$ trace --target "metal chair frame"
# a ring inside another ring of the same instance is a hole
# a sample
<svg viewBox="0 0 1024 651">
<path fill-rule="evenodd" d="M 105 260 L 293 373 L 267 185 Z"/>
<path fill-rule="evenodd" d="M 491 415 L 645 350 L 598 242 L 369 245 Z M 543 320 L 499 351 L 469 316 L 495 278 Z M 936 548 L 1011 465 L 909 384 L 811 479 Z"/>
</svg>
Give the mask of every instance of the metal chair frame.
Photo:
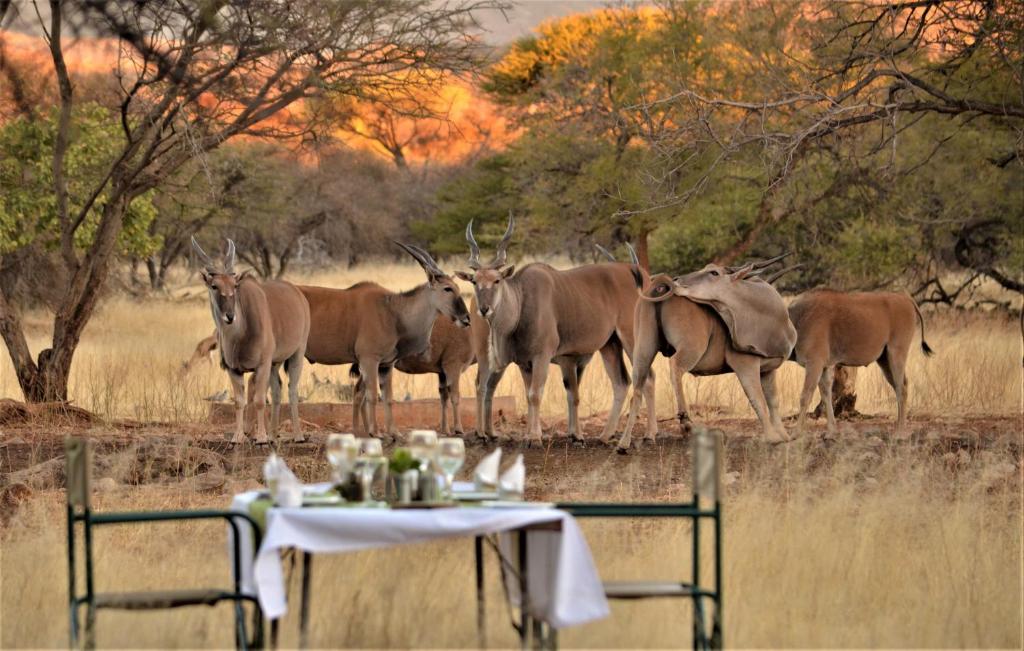
<svg viewBox="0 0 1024 651">
<path fill-rule="evenodd" d="M 97 609 L 156 610 L 198 605 L 214 605 L 223 601 L 232 601 L 234 605 L 236 647 L 242 649 L 263 647 L 263 617 L 256 598 L 241 591 L 240 523 L 250 525 L 254 539 L 254 549 L 259 549 L 262 534 L 255 520 L 247 514 L 221 510 L 104 512 L 96 513 L 92 511 L 89 498 L 91 465 L 87 441 L 70 437 L 65 443 L 67 458 L 67 536 L 69 591 L 69 640 L 71 649 L 81 645 L 90 649 L 95 647 L 94 629 Z M 92 527 L 110 525 L 210 519 L 223 519 L 230 527 L 233 550 L 233 590 L 197 590 L 161 592 L 97 593 L 94 588 Z M 77 584 L 77 557 L 76 526 L 82 524 L 83 551 L 85 571 L 85 594 L 79 594 Z M 252 638 L 248 640 L 243 601 L 254 605 Z M 86 609 L 84 640 L 80 634 L 80 611 L 83 605 Z"/>
<path fill-rule="evenodd" d="M 721 486 L 722 432 L 699 429 L 693 433 L 692 463 L 694 478 L 692 501 L 680 503 L 559 503 L 556 507 L 570 513 L 575 517 L 623 518 L 644 517 L 692 519 L 692 549 L 691 582 L 671 582 L 640 584 L 605 583 L 606 595 L 611 599 L 636 599 L 673 597 L 693 599 L 693 649 L 721 649 L 723 644 L 722 629 L 722 526 Z M 702 584 L 700 571 L 701 520 L 711 520 L 714 544 L 714 589 Z M 705 599 L 712 603 L 710 634 L 708 630 Z M 711 504 L 710 508 L 702 507 L 702 497 Z M 710 460 L 703 456 L 710 452 Z"/>
</svg>

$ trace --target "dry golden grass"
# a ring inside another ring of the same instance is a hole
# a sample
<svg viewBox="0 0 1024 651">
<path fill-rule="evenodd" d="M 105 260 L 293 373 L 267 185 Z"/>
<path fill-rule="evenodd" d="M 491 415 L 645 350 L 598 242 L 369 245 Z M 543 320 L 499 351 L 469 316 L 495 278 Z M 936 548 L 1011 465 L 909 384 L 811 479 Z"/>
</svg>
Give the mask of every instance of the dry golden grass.
<svg viewBox="0 0 1024 651">
<path fill-rule="evenodd" d="M 196 343 L 214 330 L 201 284 L 187 284 L 185 278 L 172 299 L 135 300 L 119 297 L 105 301 L 89 324 L 75 358 L 69 390 L 72 402 L 106 417 L 175 422 L 204 420 L 209 406 L 202 398 L 228 388 L 227 378 L 216 363 L 202 364 L 186 378 L 179 375 L 180 364 L 191 356 Z M 1021 338 L 1016 322 L 1005 317 L 963 313 L 926 313 L 928 340 L 938 355 L 926 359 L 915 345 L 908 363 L 911 415 L 978 414 L 1017 414 L 1022 405 Z M 733 375 L 706 378 L 684 377 L 684 391 L 697 410 L 728 415 L 753 416 L 746 399 Z M 342 287 L 370 278 L 394 289 L 407 289 L 423 281 L 422 273 L 415 264 L 389 265 L 374 264 L 337 272 L 294 277 L 296 282 Z M 895 400 L 879 369 L 875 365 L 858 374 L 858 408 L 865 413 L 895 414 Z M 610 385 L 599 360 L 589 366 L 581 387 L 581 417 L 607 411 L 611 401 Z M 795 414 L 804 371 L 789 362 L 779 371 L 783 412 Z M 435 376 L 408 376 L 396 373 L 395 396 L 437 397 Z M 557 369 L 552 369 L 541 409 L 546 420 L 564 418 L 565 399 Z M 348 384 L 347 366 L 333 367 L 307 365 L 301 393 L 311 395 L 311 374 Z M 33 312 L 26 317 L 33 353 L 47 344 L 49 316 Z M 0 397 L 21 398 L 9 357 L 0 358 Z M 498 392 L 514 396 L 524 410 L 525 398 L 518 372 L 508 370 Z M 671 387 L 664 380 L 657 384 L 658 413 L 663 419 L 675 414 Z M 475 368 L 461 378 L 463 395 L 475 395 Z M 662 379 L 668 376 L 667 361 L 659 357 L 655 367 Z M 323 391 L 312 400 L 334 400 Z"/>
<path fill-rule="evenodd" d="M 917 447 L 856 444 L 827 448 L 793 446 L 730 452 L 739 479 L 728 488 L 725 503 L 725 640 L 733 648 L 987 647 L 1021 648 L 1021 508 L 1019 472 L 992 472 L 1007 459 L 1005 448 L 976 454 L 967 466 L 952 470 L 946 461 Z M 471 541 L 455 541 L 316 559 L 311 632 L 314 647 L 472 647 L 475 643 Z M 0 618 L 3 647 L 57 647 L 66 643 L 66 588 L 62 494 L 51 491 L 32 501 L 2 533 Z M 225 583 L 229 574 L 221 524 L 190 524 L 117 528 L 101 531 L 97 538 L 98 589 L 140 589 Z M 683 525 L 660 521 L 587 522 L 583 523 L 602 576 L 611 579 L 686 576 L 690 552 Z M 686 490 L 689 469 L 683 454 L 624 458 L 610 453 L 605 462 L 557 475 L 540 498 L 666 499 Z M 230 610 L 224 606 L 145 614 L 105 612 L 98 616 L 99 647 L 223 647 L 231 645 Z M 689 646 L 690 617 L 685 601 L 614 604 L 610 619 L 561 633 L 560 642 L 567 648 L 659 648 Z M 149 486 L 96 496 L 98 509 L 224 506 L 229 496 L 199 496 L 181 489 Z M 488 566 L 489 632 L 492 647 L 514 646 L 493 562 Z M 292 612 L 283 625 L 283 645 L 295 645 L 297 620 Z M 607 495 L 608 477 L 618 480 L 613 494 Z"/>
</svg>

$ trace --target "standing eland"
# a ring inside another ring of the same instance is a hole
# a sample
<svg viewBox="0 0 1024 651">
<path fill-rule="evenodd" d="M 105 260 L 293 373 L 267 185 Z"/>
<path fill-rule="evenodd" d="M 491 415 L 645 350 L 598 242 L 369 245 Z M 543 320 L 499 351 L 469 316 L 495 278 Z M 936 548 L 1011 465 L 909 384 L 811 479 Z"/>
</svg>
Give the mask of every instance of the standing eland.
<svg viewBox="0 0 1024 651">
<path fill-rule="evenodd" d="M 775 376 L 777 370 L 789 356 L 796 341 L 796 332 L 788 317 L 783 300 L 770 283 L 757 277 L 765 267 L 781 258 L 733 269 L 710 264 L 697 272 L 676 278 L 661 273 L 651 277 L 647 289 L 639 272 L 635 276 L 635 291 L 642 291 L 635 315 L 636 340 L 633 357 L 633 386 L 645 381 L 655 357 L 659 352 L 671 359 L 673 385 L 680 422 L 685 425 L 690 417 L 681 385 L 681 375 L 687 372 L 699 376 L 735 373 L 761 424 L 765 439 L 770 442 L 789 441 L 779 413 Z M 620 453 L 628 451 L 641 397 L 634 392 L 626 425 L 618 446 Z M 630 246 L 635 266 L 639 264 Z"/>
<path fill-rule="evenodd" d="M 441 270 L 427 252 L 417 247 L 395 242 L 416 260 L 427 275 L 427 283 L 401 293 L 392 292 L 373 282 L 361 282 L 343 290 L 311 286 L 298 286 L 309 302 L 312 325 L 305 358 L 310 362 L 331 365 L 354 364 L 352 372 L 358 376 L 353 406 L 353 425 L 358 432 L 377 435 L 376 408 L 381 373 L 388 373 L 398 360 L 424 353 L 430 342 L 435 320 L 440 313 L 462 327 L 468 327 L 470 322 L 468 311 L 452 278 Z M 390 435 L 393 430 L 391 407 L 390 382 L 385 382 L 385 428 Z"/>
<path fill-rule="evenodd" d="M 478 353 L 478 406 L 478 433 L 485 438 L 494 436 L 491 414 L 494 392 L 507 366 L 512 362 L 518 366 L 526 389 L 528 405 L 527 442 L 541 442 L 540 404 L 550 363 L 560 366 L 567 395 L 568 434 L 573 440 L 582 441 L 578 425 L 579 381 L 594 352 L 599 351 L 613 387 L 613 402 L 602 438 L 610 437 L 619 418 L 628 390 L 629 380 L 622 353 L 633 349 L 633 313 L 637 300 L 631 265 L 620 263 L 591 264 L 562 272 L 542 263 L 531 263 L 516 272 L 514 265 L 506 265 L 506 250 L 514 228 L 514 217 L 510 214 L 507 230 L 498 245 L 494 260 L 486 266 L 479 261 L 480 251 L 472 232 L 472 221 L 467 225 L 466 236 L 472 253 L 467 264 L 474 273 L 457 272 L 458 277 L 472 284 L 479 313 L 488 323 L 487 356 Z M 654 383 L 652 375 L 643 386 L 650 412 L 648 426 L 651 437 L 655 435 L 658 426 L 654 411 Z"/>
<path fill-rule="evenodd" d="M 283 365 L 289 379 L 289 401 L 294 441 L 304 441 L 298 415 L 298 389 L 310 326 L 310 306 L 301 292 L 293 284 L 283 281 L 259 281 L 246 272 L 238 276 L 234 271 L 235 257 L 235 243 L 229 239 L 223 266 L 216 265 L 192 237 L 192 245 L 203 264 L 201 273 L 209 292 L 211 310 L 216 329 L 216 342 L 221 354 L 221 363 L 228 373 L 236 408 L 235 432 L 231 441 L 234 445 L 245 442 L 244 415 L 246 404 L 255 410 L 256 420 L 255 444 L 268 443 L 265 415 L 266 394 L 269 386 L 272 398 L 271 434 L 277 437 L 281 396 L 281 380 L 278 369 Z M 244 373 L 251 373 L 246 401 Z"/>
<path fill-rule="evenodd" d="M 924 321 L 918 306 L 908 294 L 887 292 L 863 292 L 847 293 L 824 289 L 804 293 L 789 308 L 789 315 L 798 332 L 798 339 L 791 358 L 806 369 L 800 404 L 800 411 L 795 428 L 798 435 L 803 432 L 807 411 L 817 384 L 827 417 L 827 433 L 832 436 L 836 430 L 832 393 L 832 385 L 836 366 L 865 366 L 877 362 L 895 393 L 897 404 L 896 438 L 906 438 L 905 424 L 907 395 L 906 362 L 918 324 L 920 324 L 922 352 L 929 356 L 934 353 L 925 340 Z"/>
</svg>

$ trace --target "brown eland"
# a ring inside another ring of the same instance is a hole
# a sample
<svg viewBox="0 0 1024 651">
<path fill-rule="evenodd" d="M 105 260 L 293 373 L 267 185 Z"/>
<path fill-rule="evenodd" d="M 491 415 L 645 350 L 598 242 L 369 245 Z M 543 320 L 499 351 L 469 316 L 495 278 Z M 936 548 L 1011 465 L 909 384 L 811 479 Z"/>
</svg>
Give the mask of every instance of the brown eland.
<svg viewBox="0 0 1024 651">
<path fill-rule="evenodd" d="M 689 423 L 690 415 L 681 384 L 681 375 L 688 372 L 700 376 L 735 373 L 760 422 L 765 439 L 771 443 L 789 440 L 779 413 L 775 376 L 777 370 L 790 355 L 796 340 L 796 332 L 788 318 L 782 298 L 770 283 L 756 276 L 782 257 L 733 269 L 709 264 L 700 271 L 676 278 L 663 274 L 654 274 L 646 285 L 639 273 L 635 275 L 635 291 L 642 292 L 635 313 L 635 345 L 633 357 L 633 385 L 644 382 L 658 353 L 669 357 L 678 418 L 684 427 Z M 618 445 L 619 452 L 628 451 L 641 397 L 634 392 L 626 425 Z M 630 246 L 634 267 L 639 264 Z"/>
<path fill-rule="evenodd" d="M 491 415 L 494 392 L 507 366 L 514 362 L 519 369 L 528 396 L 527 442 L 540 442 L 542 435 L 539 411 L 549 365 L 553 363 L 560 367 L 567 396 L 568 434 L 573 440 L 582 441 L 578 424 L 579 383 L 585 368 L 595 352 L 599 351 L 613 388 L 613 401 L 603 438 L 610 436 L 620 415 L 628 390 L 629 380 L 622 354 L 633 349 L 633 313 L 637 298 L 633 285 L 631 265 L 620 263 L 591 264 L 562 272 L 542 263 L 529 264 L 516 272 L 514 265 L 506 265 L 506 250 L 514 228 L 514 217 L 510 214 L 507 229 L 498 245 L 494 259 L 486 266 L 480 262 L 480 251 L 472 231 L 472 221 L 467 225 L 466 236 L 472 252 L 468 264 L 473 273 L 457 272 L 458 277 L 472 283 L 479 314 L 486 320 L 488 328 L 486 355 L 478 351 L 478 433 L 486 438 L 495 436 Z M 654 385 L 652 376 L 644 388 L 650 410 L 649 429 L 652 437 L 658 426 L 654 411 Z"/>
<path fill-rule="evenodd" d="M 906 363 L 917 328 L 920 323 L 921 349 L 927 356 L 934 353 L 925 340 L 924 321 L 918 306 L 908 294 L 887 292 L 842 292 L 819 288 L 801 295 L 789 308 L 789 315 L 798 332 L 798 339 L 791 358 L 806 369 L 800 402 L 800 410 L 795 428 L 797 435 L 803 432 L 808 407 L 817 385 L 827 418 L 827 433 L 832 436 L 836 429 L 832 392 L 834 373 L 837 366 L 866 366 L 877 362 L 895 393 L 897 404 L 897 438 L 905 438 L 907 392 Z"/>
<path fill-rule="evenodd" d="M 447 316 L 439 315 L 434 322 L 427 350 L 420 353 L 399 359 L 394 365 L 395 369 L 408 374 L 434 374 L 438 376 L 438 387 L 440 406 L 440 427 L 442 434 L 448 436 L 452 431 L 461 436 L 464 432 L 459 408 L 461 396 L 459 381 L 463 372 L 474 362 L 474 357 L 470 337 L 476 319 L 471 319 L 470 327 L 466 328 L 456 324 Z M 393 381 L 392 368 L 384 366 L 379 369 L 382 394 L 393 397 L 393 390 L 389 383 Z M 453 429 L 449 427 L 447 412 L 450 403 Z M 357 385 L 357 393 L 363 388 Z"/>
<path fill-rule="evenodd" d="M 439 313 L 462 327 L 468 327 L 470 321 L 468 311 L 454 280 L 440 269 L 428 252 L 414 246 L 396 243 L 419 263 L 427 276 L 427 282 L 405 292 L 393 292 L 373 282 L 361 282 L 344 289 L 298 286 L 309 302 L 312 323 L 305 359 L 314 364 L 354 364 L 353 370 L 358 376 L 353 406 L 353 425 L 357 432 L 377 436 L 376 409 L 381 371 L 388 372 L 398 360 L 421 354 L 427 350 L 436 318 Z M 384 395 L 385 425 L 388 434 L 393 433 L 393 420 L 390 407 L 392 396 Z M 391 384 L 386 382 L 385 389 L 389 390 Z"/>
<path fill-rule="evenodd" d="M 201 274 L 208 288 L 211 310 L 216 329 L 216 343 L 220 351 L 221 363 L 228 373 L 236 408 L 236 421 L 232 444 L 245 442 L 244 415 L 246 404 L 256 413 L 255 443 L 262 444 L 268 442 L 265 415 L 266 396 L 269 384 L 272 401 L 271 434 L 277 436 L 281 395 L 280 366 L 284 367 L 289 379 L 289 403 L 294 441 L 304 441 L 298 416 L 298 389 L 310 326 L 310 307 L 302 293 L 293 284 L 283 281 L 259 281 L 247 272 L 240 275 L 235 274 L 235 244 L 230 239 L 223 265 L 217 266 L 192 237 L 192 246 L 203 264 Z M 247 401 L 244 383 L 245 373 L 250 373 Z"/>
</svg>

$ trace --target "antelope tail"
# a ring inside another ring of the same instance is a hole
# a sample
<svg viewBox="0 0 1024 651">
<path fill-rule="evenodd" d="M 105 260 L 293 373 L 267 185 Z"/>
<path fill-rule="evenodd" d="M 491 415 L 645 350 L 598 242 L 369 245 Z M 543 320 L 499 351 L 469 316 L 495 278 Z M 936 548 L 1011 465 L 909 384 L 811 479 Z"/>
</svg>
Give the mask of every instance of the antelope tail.
<svg viewBox="0 0 1024 651">
<path fill-rule="evenodd" d="M 923 317 L 919 307 L 911 296 L 911 300 L 915 308 L 916 313 L 920 323 L 921 333 L 921 346 L 923 353 L 927 356 L 931 356 L 934 354 L 934 350 L 929 346 L 925 339 L 925 325 Z"/>
</svg>

